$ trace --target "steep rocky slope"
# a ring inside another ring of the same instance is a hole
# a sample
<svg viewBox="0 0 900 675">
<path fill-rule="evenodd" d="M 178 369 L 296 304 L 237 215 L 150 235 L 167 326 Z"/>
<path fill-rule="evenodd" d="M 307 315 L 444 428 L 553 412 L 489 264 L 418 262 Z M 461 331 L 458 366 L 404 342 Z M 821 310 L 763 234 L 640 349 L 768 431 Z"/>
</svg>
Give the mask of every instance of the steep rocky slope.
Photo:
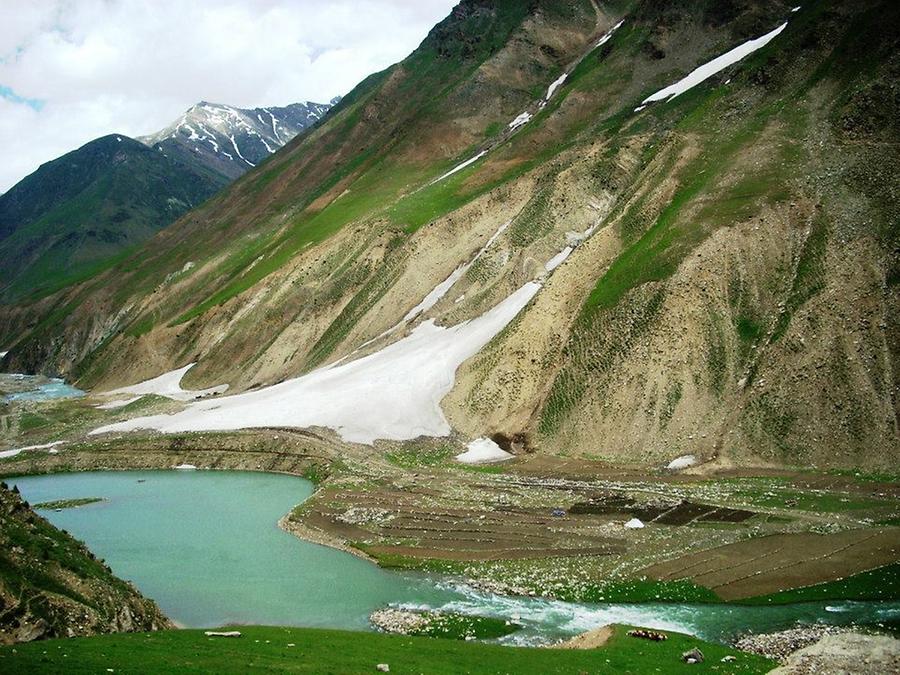
<svg viewBox="0 0 900 675">
<path fill-rule="evenodd" d="M 44 638 L 81 636 L 102 633 L 158 630 L 173 627 L 153 601 L 144 598 L 129 584 L 119 579 L 83 545 L 39 516 L 18 495 L 4 484 L 0 486 L 0 620 L 0 643 L 21 642 Z"/>
<path fill-rule="evenodd" d="M 99 389 L 130 383 L 196 361 L 183 386 L 197 389 L 226 382 L 236 391 L 271 384 L 345 357 L 367 342 L 364 352 L 378 349 L 428 318 L 449 326 L 480 315 L 530 280 L 542 277 L 544 286 L 511 324 L 460 369 L 442 408 L 453 428 L 467 438 L 489 435 L 516 451 L 579 455 L 623 462 L 658 463 L 689 453 L 724 464 L 766 463 L 865 467 L 894 466 L 900 454 L 897 378 L 898 325 L 897 102 L 897 8 L 890 2 L 808 2 L 798 9 L 784 2 L 484 2 L 466 0 L 404 61 L 367 79 L 336 106 L 328 118 L 169 229 L 120 267 L 35 304 L 2 309 L 0 344 L 11 349 L 4 366 L 65 373 Z M 672 98 L 652 95 L 753 39 L 735 63 Z M 436 303 L 406 323 L 403 317 L 500 231 L 492 243 Z"/>
<path fill-rule="evenodd" d="M 138 138 L 138 140 L 223 185 L 242 175 L 292 139 L 303 130 L 319 121 L 338 99 L 326 104 L 308 102 L 279 107 L 243 109 L 203 101 L 191 107 L 173 124 L 154 134 Z"/>
</svg>

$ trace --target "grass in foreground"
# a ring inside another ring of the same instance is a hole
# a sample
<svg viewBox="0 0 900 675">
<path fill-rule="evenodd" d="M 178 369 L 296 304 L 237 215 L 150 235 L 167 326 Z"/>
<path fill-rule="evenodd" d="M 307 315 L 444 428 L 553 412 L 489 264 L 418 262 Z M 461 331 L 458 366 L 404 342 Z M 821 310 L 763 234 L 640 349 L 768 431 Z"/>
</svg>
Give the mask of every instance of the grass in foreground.
<svg viewBox="0 0 900 675">
<path fill-rule="evenodd" d="M 0 648 L 0 671 L 24 673 L 95 673 L 99 672 L 190 673 L 304 672 L 317 673 L 372 673 L 380 662 L 390 665 L 390 673 L 558 673 L 597 672 L 636 673 L 658 672 L 673 673 L 764 673 L 776 665 L 773 661 L 676 633 L 668 633 L 670 639 L 659 643 L 626 636 L 629 627 L 616 626 L 614 635 L 603 648 L 595 650 L 561 650 L 541 648 L 515 648 L 488 644 L 382 634 L 314 629 L 241 626 L 241 638 L 207 638 L 200 630 L 181 630 L 134 634 L 123 634 L 45 641 Z M 680 654 L 696 646 L 705 654 L 704 663 L 687 666 Z M 721 663 L 722 657 L 734 655 L 733 662 Z"/>
</svg>

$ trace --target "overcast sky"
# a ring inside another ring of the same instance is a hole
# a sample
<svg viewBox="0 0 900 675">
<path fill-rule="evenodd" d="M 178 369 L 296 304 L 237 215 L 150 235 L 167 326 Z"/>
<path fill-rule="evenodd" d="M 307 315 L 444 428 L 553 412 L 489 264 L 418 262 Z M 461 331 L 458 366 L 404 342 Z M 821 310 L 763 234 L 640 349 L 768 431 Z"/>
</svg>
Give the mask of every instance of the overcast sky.
<svg viewBox="0 0 900 675">
<path fill-rule="evenodd" d="M 448 14 L 455 0 L 0 0 L 0 193 L 42 164 L 99 136 L 115 132 L 136 136 L 157 131 L 176 119 L 189 106 L 201 99 L 244 107 L 279 105 L 308 100 L 323 102 L 346 93 L 364 77 L 402 59 L 419 44 L 432 26 Z"/>
</svg>

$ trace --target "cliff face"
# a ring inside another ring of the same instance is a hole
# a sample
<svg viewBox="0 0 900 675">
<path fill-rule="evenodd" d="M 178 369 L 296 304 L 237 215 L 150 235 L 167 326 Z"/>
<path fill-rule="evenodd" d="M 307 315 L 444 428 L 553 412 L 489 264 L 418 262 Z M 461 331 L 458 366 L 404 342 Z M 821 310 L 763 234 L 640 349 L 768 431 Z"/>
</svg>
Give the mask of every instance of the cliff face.
<svg viewBox="0 0 900 675">
<path fill-rule="evenodd" d="M 145 598 L 130 584 L 119 579 L 82 544 L 41 517 L 15 492 L 0 483 L 0 643 L 23 642 L 46 638 L 80 636 L 116 632 L 140 632 L 174 627 L 153 601 Z"/>
</svg>

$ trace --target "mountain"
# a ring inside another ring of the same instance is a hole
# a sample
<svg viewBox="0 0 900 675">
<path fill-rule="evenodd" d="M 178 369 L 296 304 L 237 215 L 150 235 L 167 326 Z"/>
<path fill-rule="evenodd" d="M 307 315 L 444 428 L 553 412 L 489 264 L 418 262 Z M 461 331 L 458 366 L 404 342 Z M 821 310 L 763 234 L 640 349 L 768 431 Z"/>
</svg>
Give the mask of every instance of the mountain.
<svg viewBox="0 0 900 675">
<path fill-rule="evenodd" d="M 214 193 L 220 187 L 214 181 L 126 136 L 113 134 L 95 140 L 42 166 L 0 197 L 0 269 L 4 270 L 0 283 L 0 296 L 9 299 L 35 293 L 46 293 L 73 279 L 88 275 L 117 255 L 142 242 Z"/>
<path fill-rule="evenodd" d="M 378 353 L 355 368 L 382 368 L 363 384 L 383 387 L 360 404 L 351 385 L 306 425 L 336 428 L 382 420 L 400 440 L 422 433 L 494 438 L 504 449 L 654 466 L 688 454 L 722 467 L 753 465 L 890 468 L 900 459 L 898 375 L 900 288 L 898 60 L 896 2 L 814 0 L 800 5 L 755 0 L 635 2 L 465 0 L 403 61 L 366 79 L 330 111 L 326 119 L 199 208 L 194 209 L 115 267 L 46 298 L 0 309 L 3 368 L 61 373 L 97 390 L 127 385 L 197 362 L 182 382 L 186 390 L 228 383 L 230 390 L 288 395 L 326 379 L 290 380 L 347 357 Z M 242 421 L 241 398 L 204 404 L 220 429 Z M 377 405 L 428 387 L 428 396 L 407 403 L 427 423 Z M 267 426 L 277 406 L 257 406 Z"/>
<path fill-rule="evenodd" d="M 42 166 L 0 197 L 0 269 L 9 270 L 0 281 L 0 297 L 11 301 L 29 295 L 41 295 L 96 272 L 125 251 L 141 243 L 277 150 L 325 114 L 332 104 L 300 103 L 279 107 L 245 110 L 203 102 L 192 107 L 174 124 L 154 135 L 136 140 L 117 134 L 102 137 Z"/>
<path fill-rule="evenodd" d="M 173 627 L 153 601 L 145 598 L 132 586 L 118 578 L 82 544 L 35 513 L 16 491 L 0 483 L 0 605 L 4 609 L 0 618 L 0 643 L 24 642 L 55 637 L 69 637 L 115 632 L 140 632 Z"/>
<path fill-rule="evenodd" d="M 141 142 L 190 167 L 223 185 L 240 176 L 291 140 L 304 129 L 318 122 L 339 98 L 327 104 L 309 102 L 292 104 L 284 107 L 241 109 L 225 105 L 201 102 L 191 107 L 175 123 L 155 134 L 138 138 Z"/>
</svg>

